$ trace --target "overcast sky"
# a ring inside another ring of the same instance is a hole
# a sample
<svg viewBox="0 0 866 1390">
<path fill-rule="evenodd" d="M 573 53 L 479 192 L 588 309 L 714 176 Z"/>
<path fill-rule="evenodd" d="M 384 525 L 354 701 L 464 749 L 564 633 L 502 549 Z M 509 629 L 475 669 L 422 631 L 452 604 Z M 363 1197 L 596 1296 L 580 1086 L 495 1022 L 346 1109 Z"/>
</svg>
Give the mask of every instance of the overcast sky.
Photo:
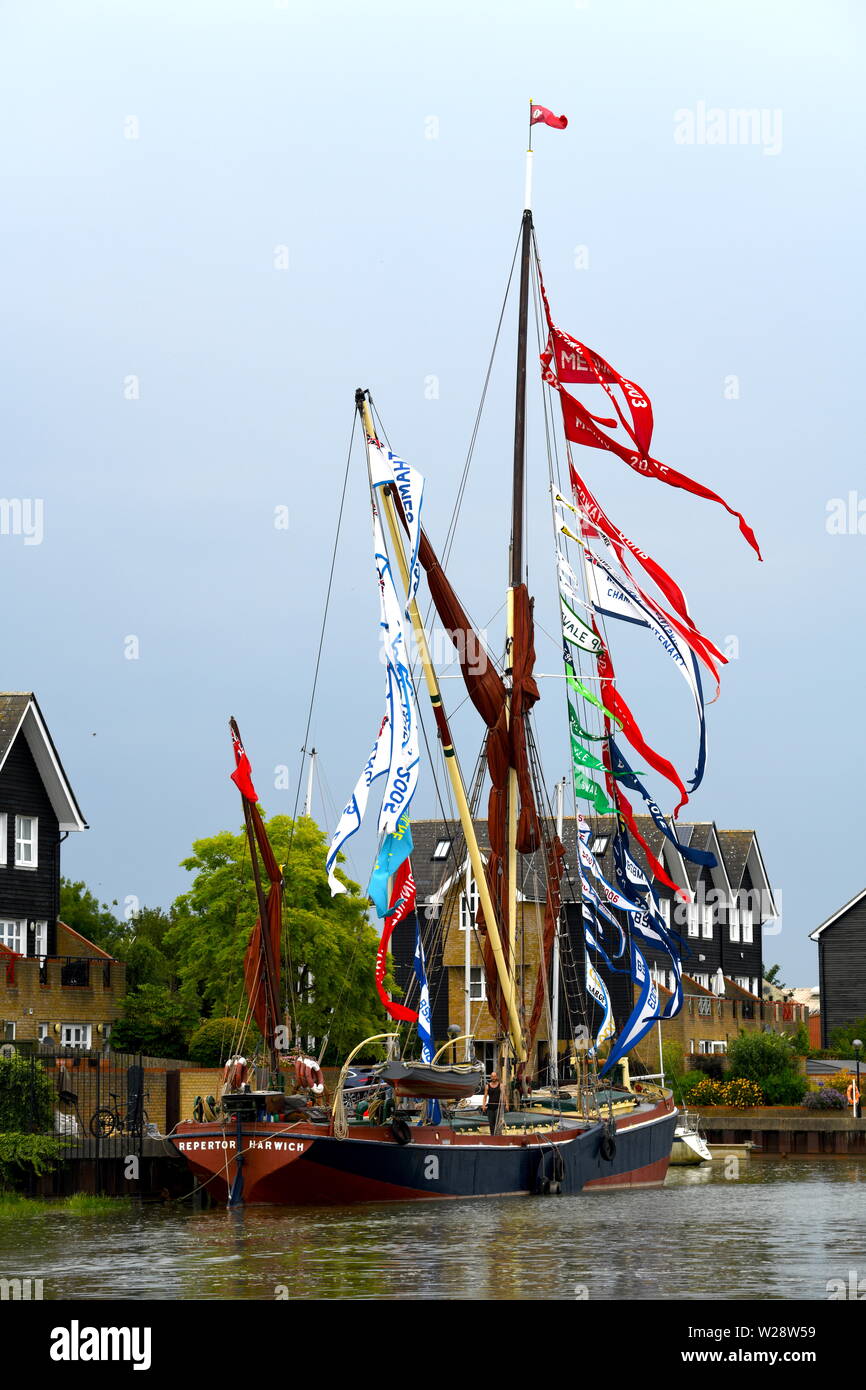
<svg viewBox="0 0 866 1390">
<path fill-rule="evenodd" d="M 557 321 L 647 388 L 656 415 L 655 455 L 721 492 L 751 520 L 764 550 L 760 565 L 722 509 L 636 476 L 609 455 L 582 459 L 588 481 L 615 521 L 676 575 L 703 630 L 738 651 L 709 716 L 709 764 L 703 787 L 683 815 L 756 828 L 783 911 L 782 931 L 765 949 L 791 985 L 818 979 L 810 930 L 866 884 L 861 824 L 864 747 L 863 589 L 866 491 L 857 402 L 862 389 L 863 9 L 855 4 L 562 0 L 543 4 L 282 3 L 264 0 L 7 4 L 0 15 L 3 212 L 3 497 L 32 502 L 30 534 L 0 534 L 4 586 L 2 688 L 35 689 L 91 829 L 66 842 L 63 869 L 108 899 L 167 905 L 187 882 L 178 864 L 195 838 L 239 823 L 226 720 L 237 715 L 267 812 L 291 811 L 357 384 L 372 388 L 393 446 L 427 475 L 426 522 L 433 541 L 443 537 L 460 477 L 519 224 L 528 98 L 568 115 L 568 131 L 538 130 L 535 213 L 542 262 Z M 381 711 L 363 460 L 355 451 L 312 732 L 330 802 L 313 810 L 328 825 L 359 774 Z M 492 622 L 505 587 L 514 340 L 509 316 L 455 541 L 453 578 L 479 624 Z M 621 688 L 653 741 L 692 772 L 695 729 L 686 688 L 648 639 L 622 644 Z M 541 625 L 555 631 L 555 596 L 538 379 L 532 366 L 529 414 L 530 566 Z M 567 770 L 567 735 L 560 683 L 549 682 L 539 724 L 549 784 Z M 454 722 L 469 764 L 480 732 L 465 708 Z M 558 671 L 558 647 L 539 636 L 539 670 Z M 417 816 L 437 809 L 429 774 L 414 805 Z M 370 846 L 359 845 L 351 871 L 366 878 Z M 736 111 L 759 113 L 744 142 Z"/>
</svg>

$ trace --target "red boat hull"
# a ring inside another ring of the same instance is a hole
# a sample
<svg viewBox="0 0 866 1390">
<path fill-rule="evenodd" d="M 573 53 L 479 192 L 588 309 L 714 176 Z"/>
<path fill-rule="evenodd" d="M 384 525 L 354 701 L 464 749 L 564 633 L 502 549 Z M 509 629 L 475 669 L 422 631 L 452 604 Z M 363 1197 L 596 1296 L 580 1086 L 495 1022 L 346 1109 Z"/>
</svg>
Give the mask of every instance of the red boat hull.
<svg viewBox="0 0 866 1390">
<path fill-rule="evenodd" d="M 389 1127 L 350 1126 L 347 1138 L 339 1139 L 324 1126 L 302 1122 L 289 1126 L 280 1122 L 227 1121 L 221 1125 L 181 1122 L 170 1139 L 215 1202 L 292 1205 L 330 1205 L 526 1195 L 553 1187 L 569 1194 L 586 1190 L 661 1185 L 667 1170 L 677 1114 L 672 1100 L 666 1099 L 617 1118 L 614 1137 L 599 1123 L 538 1132 L 497 1135 L 452 1130 L 444 1125 L 411 1127 L 409 1144 L 398 1143 Z"/>
</svg>

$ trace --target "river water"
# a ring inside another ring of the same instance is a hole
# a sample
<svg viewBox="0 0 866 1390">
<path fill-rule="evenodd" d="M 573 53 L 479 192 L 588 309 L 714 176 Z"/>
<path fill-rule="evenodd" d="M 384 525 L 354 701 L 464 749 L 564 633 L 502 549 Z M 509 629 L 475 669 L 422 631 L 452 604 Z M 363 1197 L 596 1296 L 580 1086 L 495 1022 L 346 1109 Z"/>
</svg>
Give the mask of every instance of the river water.
<svg viewBox="0 0 866 1390">
<path fill-rule="evenodd" d="M 521 1300 L 526 1299 L 827 1300 L 829 1279 L 848 1280 L 851 1269 L 866 1279 L 866 1165 L 844 1159 L 760 1160 L 743 1163 L 727 1177 L 724 1165 L 671 1169 L 663 1189 L 566 1197 L 520 1198 L 337 1209 L 268 1208 L 198 1212 L 171 1206 L 124 1207 L 87 1214 L 39 1205 L 32 1210 L 8 1209 L 0 1218 L 0 1277 L 42 1279 L 44 1299 L 246 1300 L 303 1299 Z"/>
</svg>

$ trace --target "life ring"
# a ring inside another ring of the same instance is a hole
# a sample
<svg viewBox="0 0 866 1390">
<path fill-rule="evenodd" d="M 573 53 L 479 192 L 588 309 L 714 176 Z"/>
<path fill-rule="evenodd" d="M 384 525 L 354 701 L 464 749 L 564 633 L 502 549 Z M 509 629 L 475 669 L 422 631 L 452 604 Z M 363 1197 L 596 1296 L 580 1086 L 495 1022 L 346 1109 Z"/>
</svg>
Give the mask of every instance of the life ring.
<svg viewBox="0 0 866 1390">
<path fill-rule="evenodd" d="M 395 1141 L 399 1146 L 404 1146 L 410 1143 L 412 1138 L 411 1131 L 406 1121 L 398 1118 L 391 1121 L 390 1130 Z"/>
<path fill-rule="evenodd" d="M 613 1136 L 606 1131 L 602 1136 L 600 1141 L 599 1152 L 602 1159 L 608 1162 L 612 1161 L 616 1154 L 616 1142 Z"/>
<path fill-rule="evenodd" d="M 294 1070 L 296 1081 L 299 1086 L 311 1089 L 316 1094 L 322 1094 L 324 1087 L 324 1080 L 322 1072 L 316 1060 L 307 1056 L 295 1058 L 294 1065 Z"/>
<path fill-rule="evenodd" d="M 230 1091 L 238 1090 L 247 1079 L 248 1072 L 246 1059 L 238 1054 L 229 1058 L 225 1065 L 222 1077 L 224 1088 Z"/>
<path fill-rule="evenodd" d="M 846 1092 L 848 1102 L 853 1106 L 860 1100 L 860 1092 L 852 1080 Z"/>
</svg>

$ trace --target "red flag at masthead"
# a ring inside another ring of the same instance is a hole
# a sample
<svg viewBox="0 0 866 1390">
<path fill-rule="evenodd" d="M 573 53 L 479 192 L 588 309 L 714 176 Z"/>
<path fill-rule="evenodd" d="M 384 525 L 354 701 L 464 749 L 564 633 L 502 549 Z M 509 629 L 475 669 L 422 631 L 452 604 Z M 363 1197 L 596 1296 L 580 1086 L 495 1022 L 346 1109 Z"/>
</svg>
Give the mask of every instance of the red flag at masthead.
<svg viewBox="0 0 866 1390">
<path fill-rule="evenodd" d="M 230 725 L 233 749 L 236 765 L 235 771 L 230 774 L 232 780 L 246 799 L 254 804 L 258 803 L 258 797 L 252 781 L 252 774 L 251 765 L 240 738 L 239 731 L 233 720 Z"/>
<path fill-rule="evenodd" d="M 534 104 L 531 107 L 531 114 L 530 123 L 533 125 L 539 123 L 543 123 L 554 128 L 561 129 L 565 129 L 569 123 L 566 116 L 557 116 L 547 108 Z"/>
</svg>

